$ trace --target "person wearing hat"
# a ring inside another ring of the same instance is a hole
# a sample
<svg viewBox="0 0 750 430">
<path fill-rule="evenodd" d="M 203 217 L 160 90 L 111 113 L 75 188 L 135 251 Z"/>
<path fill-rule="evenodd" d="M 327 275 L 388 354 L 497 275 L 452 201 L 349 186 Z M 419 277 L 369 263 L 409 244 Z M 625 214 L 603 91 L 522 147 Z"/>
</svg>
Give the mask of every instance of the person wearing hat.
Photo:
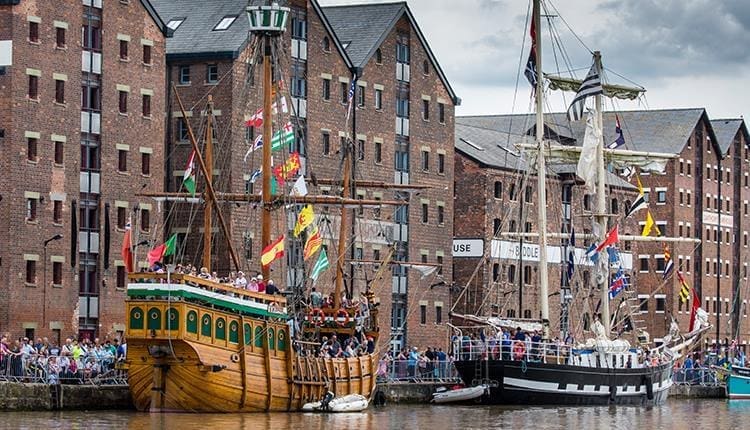
<svg viewBox="0 0 750 430">
<path fill-rule="evenodd" d="M 256 277 L 252 277 L 249 283 L 248 284 L 247 289 L 252 292 L 258 292 L 258 281 Z"/>
<path fill-rule="evenodd" d="M 263 275 L 262 274 L 258 274 L 257 276 L 258 280 L 258 292 L 263 293 L 265 292 L 266 288 L 266 283 L 263 279 Z"/>
<path fill-rule="evenodd" d="M 247 285 L 247 280 L 245 277 L 244 273 L 241 271 L 239 271 L 235 280 L 234 285 L 235 287 L 244 289 Z"/>
</svg>

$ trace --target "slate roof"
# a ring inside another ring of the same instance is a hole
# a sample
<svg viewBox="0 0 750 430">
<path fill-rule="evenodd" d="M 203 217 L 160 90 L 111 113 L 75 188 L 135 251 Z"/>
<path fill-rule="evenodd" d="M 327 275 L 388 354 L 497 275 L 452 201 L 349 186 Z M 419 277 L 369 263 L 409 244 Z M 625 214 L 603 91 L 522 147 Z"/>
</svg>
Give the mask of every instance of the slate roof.
<svg viewBox="0 0 750 430">
<path fill-rule="evenodd" d="M 165 23 L 177 18 L 185 18 L 184 22 L 174 31 L 172 37 L 167 40 L 167 54 L 170 60 L 178 60 L 183 57 L 190 58 L 204 56 L 214 58 L 235 58 L 242 50 L 247 42 L 249 25 L 245 10 L 248 2 L 239 0 L 150 0 Z M 237 15 L 236 19 L 227 30 L 219 31 L 212 30 L 225 16 Z"/>
<path fill-rule="evenodd" d="M 625 149 L 676 154 L 680 153 L 697 124 L 706 113 L 704 108 L 625 111 L 618 112 L 626 143 Z M 465 116 L 456 117 L 456 141 L 460 138 L 458 125 L 464 125 L 505 132 L 518 136 L 526 134 L 534 135 L 535 119 L 533 114 L 518 114 L 515 115 Z M 574 139 L 576 145 L 581 145 L 585 129 L 585 121 L 568 122 L 565 112 L 545 114 L 545 127 L 552 132 L 566 139 Z M 615 112 L 603 112 L 604 142 L 612 142 L 616 139 L 615 130 Z M 714 143 L 719 141 L 709 125 L 709 136 Z"/>
<path fill-rule="evenodd" d="M 326 16 L 341 44 L 346 47 L 347 54 L 356 68 L 363 68 L 381 45 L 401 17 L 405 15 L 410 22 L 418 39 L 424 48 L 434 68 L 442 81 L 455 105 L 460 105 L 460 100 L 455 94 L 408 6 L 406 2 L 387 3 L 361 4 L 322 7 L 322 11 Z"/>
<path fill-rule="evenodd" d="M 722 154 L 727 154 L 737 134 L 741 129 L 747 138 L 748 133 L 747 129 L 742 118 L 734 118 L 732 119 L 715 119 L 710 121 L 716 135 L 717 141 L 722 151 Z M 745 140 L 750 142 L 750 138 Z"/>
</svg>

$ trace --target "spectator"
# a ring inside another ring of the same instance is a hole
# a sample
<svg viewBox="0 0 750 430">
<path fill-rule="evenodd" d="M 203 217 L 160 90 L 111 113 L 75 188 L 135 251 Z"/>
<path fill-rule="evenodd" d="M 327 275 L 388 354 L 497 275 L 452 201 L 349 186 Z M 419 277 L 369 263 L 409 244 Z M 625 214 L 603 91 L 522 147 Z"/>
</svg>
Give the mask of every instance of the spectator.
<svg viewBox="0 0 750 430">
<path fill-rule="evenodd" d="M 273 295 L 279 294 L 280 290 L 275 285 L 273 280 L 269 279 L 265 289 L 266 294 Z"/>
</svg>

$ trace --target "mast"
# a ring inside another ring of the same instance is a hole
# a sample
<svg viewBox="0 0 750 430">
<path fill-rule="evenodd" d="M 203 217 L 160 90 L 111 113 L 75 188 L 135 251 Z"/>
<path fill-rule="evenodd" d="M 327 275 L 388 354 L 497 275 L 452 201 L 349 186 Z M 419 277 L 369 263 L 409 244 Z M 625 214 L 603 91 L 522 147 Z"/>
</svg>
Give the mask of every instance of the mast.
<svg viewBox="0 0 750 430">
<path fill-rule="evenodd" d="M 537 192 L 539 197 L 537 210 L 538 216 L 539 244 L 540 304 L 541 316 L 543 327 L 542 339 L 549 339 L 549 317 L 547 255 L 546 182 L 546 162 L 544 152 L 543 90 L 542 67 L 542 50 L 538 35 L 541 29 L 540 8 L 540 0 L 534 0 L 533 11 L 534 39 L 533 43 L 536 49 L 537 78 L 535 94 L 536 98 L 536 142 L 538 147 L 537 162 L 538 166 L 537 177 L 538 181 Z"/>
<path fill-rule="evenodd" d="M 601 133 L 597 147 L 597 184 L 596 193 L 597 199 L 596 222 L 599 226 L 599 233 L 598 242 L 601 243 L 604 239 L 607 233 L 606 201 L 605 186 L 605 170 L 603 148 L 604 148 L 603 137 L 603 133 Z M 599 283 L 601 295 L 601 322 L 604 328 L 605 333 L 609 338 L 611 326 L 609 306 L 609 289 L 607 286 L 609 276 L 598 278 L 603 281 Z M 602 104 L 602 94 L 595 95 L 595 107 L 596 105 L 598 127 L 601 129 L 603 121 Z M 594 51 L 594 62 L 601 77 L 601 53 L 598 51 Z M 607 276 L 609 271 L 607 263 Z"/>
<path fill-rule="evenodd" d="M 211 94 L 208 95 L 207 111 L 206 136 L 205 154 L 206 175 L 205 180 L 212 183 L 213 177 L 213 144 L 212 139 L 213 135 L 212 128 L 213 103 Z M 211 259 L 212 227 L 212 210 L 213 208 L 211 204 L 204 204 L 204 222 L 203 267 L 206 267 L 211 273 Z"/>
<path fill-rule="evenodd" d="M 338 238 L 336 274 L 335 282 L 334 305 L 334 309 L 339 309 L 341 305 L 341 295 L 344 288 L 343 285 L 344 267 L 345 263 L 344 258 L 346 247 L 346 242 L 345 227 L 348 221 L 348 211 L 342 204 L 340 218 Z M 350 153 L 350 142 L 347 138 L 342 150 L 343 154 L 343 162 L 344 166 L 343 177 L 342 198 L 347 199 L 350 194 L 350 186 L 351 164 L 349 159 Z"/>
<path fill-rule="evenodd" d="M 263 138 L 265 141 L 262 147 L 262 207 L 261 230 L 261 250 L 271 243 L 271 204 L 272 200 L 271 189 L 271 161 L 272 117 L 272 102 L 271 89 L 272 85 L 271 44 L 271 38 L 268 34 L 264 34 L 263 39 L 263 47 L 264 51 L 263 62 L 263 110 L 264 114 L 263 123 Z M 262 266 L 262 274 L 264 279 L 268 279 L 270 272 L 268 266 Z"/>
</svg>

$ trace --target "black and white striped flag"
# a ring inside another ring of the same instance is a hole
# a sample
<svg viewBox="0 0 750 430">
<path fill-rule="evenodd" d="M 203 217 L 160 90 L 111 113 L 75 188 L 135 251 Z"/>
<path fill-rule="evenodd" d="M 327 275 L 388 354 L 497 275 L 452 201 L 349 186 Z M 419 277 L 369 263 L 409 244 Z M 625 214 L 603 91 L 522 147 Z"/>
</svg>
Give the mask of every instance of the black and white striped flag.
<svg viewBox="0 0 750 430">
<path fill-rule="evenodd" d="M 585 102 L 587 97 L 603 93 L 603 88 L 601 82 L 600 74 L 595 62 L 590 69 L 586 77 L 582 83 L 567 112 L 570 121 L 577 121 L 583 117 Z"/>
</svg>

